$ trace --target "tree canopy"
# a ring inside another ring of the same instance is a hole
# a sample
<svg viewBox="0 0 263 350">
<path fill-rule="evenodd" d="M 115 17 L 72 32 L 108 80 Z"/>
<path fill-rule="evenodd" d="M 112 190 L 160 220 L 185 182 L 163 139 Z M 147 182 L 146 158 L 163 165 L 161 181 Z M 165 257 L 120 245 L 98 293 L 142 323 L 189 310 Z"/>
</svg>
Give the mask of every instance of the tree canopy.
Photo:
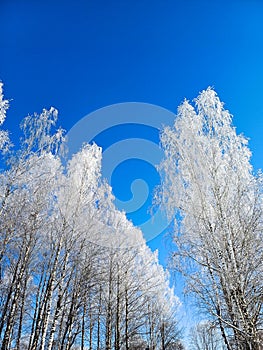
<svg viewBox="0 0 263 350">
<path fill-rule="evenodd" d="M 158 262 L 158 252 L 152 252 L 147 246 L 141 231 L 133 226 L 127 219 L 124 213 L 117 210 L 113 203 L 113 197 L 110 186 L 101 178 L 101 163 L 102 151 L 96 144 L 86 145 L 65 164 L 62 161 L 61 150 L 64 140 L 62 129 L 56 129 L 57 111 L 52 108 L 41 113 L 27 116 L 21 124 L 22 134 L 20 146 L 13 150 L 7 131 L 0 131 L 0 147 L 4 154 L 5 166 L 0 175 L 0 349 L 54 350 L 85 349 L 135 349 L 139 347 L 157 348 L 161 349 L 163 345 L 176 344 L 179 338 L 176 315 L 177 309 L 180 303 L 169 283 L 169 275 Z M 1 84 L 0 86 L 0 123 L 3 124 L 9 104 L 3 97 Z"/>
</svg>

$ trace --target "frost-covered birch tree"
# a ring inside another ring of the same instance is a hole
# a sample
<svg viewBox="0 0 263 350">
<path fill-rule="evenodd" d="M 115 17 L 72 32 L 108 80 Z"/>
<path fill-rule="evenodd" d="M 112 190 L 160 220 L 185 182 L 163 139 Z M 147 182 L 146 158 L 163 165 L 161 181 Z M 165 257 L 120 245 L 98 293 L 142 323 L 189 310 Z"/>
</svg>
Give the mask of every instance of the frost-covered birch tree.
<svg viewBox="0 0 263 350">
<path fill-rule="evenodd" d="M 164 178 L 159 197 L 168 215 L 175 218 L 174 239 L 176 246 L 173 256 L 173 266 L 181 271 L 186 278 L 187 290 L 195 295 L 200 307 L 216 321 L 228 349 L 260 349 L 259 333 L 263 326 L 262 303 L 263 281 L 262 180 L 261 173 L 254 175 L 250 161 L 251 153 L 247 144 L 247 139 L 237 133 L 232 124 L 232 115 L 224 108 L 214 89 L 208 88 L 195 99 L 193 106 L 186 100 L 180 105 L 173 127 L 164 128 L 161 139 L 165 155 L 161 168 Z"/>
</svg>

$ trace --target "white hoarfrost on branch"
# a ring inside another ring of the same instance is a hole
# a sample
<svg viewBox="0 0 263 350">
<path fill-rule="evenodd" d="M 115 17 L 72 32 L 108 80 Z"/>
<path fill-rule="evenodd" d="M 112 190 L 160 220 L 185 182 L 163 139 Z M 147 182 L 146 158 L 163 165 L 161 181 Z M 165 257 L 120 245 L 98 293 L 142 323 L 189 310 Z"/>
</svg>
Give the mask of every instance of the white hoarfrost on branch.
<svg viewBox="0 0 263 350">
<path fill-rule="evenodd" d="M 8 110 L 9 104 L 8 100 L 4 100 L 3 91 L 3 83 L 0 82 L 0 125 L 2 125 L 6 117 L 6 111 Z"/>
<path fill-rule="evenodd" d="M 3 92 L 3 84 L 4 83 L 0 82 L 0 126 L 3 124 L 6 118 L 6 113 L 9 107 L 9 101 L 4 99 Z M 10 143 L 9 137 L 7 132 L 2 130 L 0 130 L 0 150 L 4 152 L 5 152 L 9 149 Z"/>
</svg>

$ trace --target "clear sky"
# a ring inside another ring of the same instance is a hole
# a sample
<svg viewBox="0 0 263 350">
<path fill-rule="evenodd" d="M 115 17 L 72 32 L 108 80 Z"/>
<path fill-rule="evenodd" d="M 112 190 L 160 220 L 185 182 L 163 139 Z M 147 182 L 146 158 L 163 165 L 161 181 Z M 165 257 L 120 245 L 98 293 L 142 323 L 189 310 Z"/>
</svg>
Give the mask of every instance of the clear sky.
<svg viewBox="0 0 263 350">
<path fill-rule="evenodd" d="M 253 152 L 252 161 L 255 169 L 262 168 L 263 128 L 263 1 L 259 0 L 132 0 L 117 1 L 87 0 L 0 0 L 0 24 L 1 28 L 0 51 L 0 79 L 4 82 L 5 96 L 12 101 L 6 125 L 15 139 L 18 134 L 18 124 L 27 113 L 41 112 L 42 108 L 53 106 L 59 110 L 59 124 L 68 131 L 82 118 L 93 111 L 116 103 L 137 102 L 153 104 L 174 112 L 185 97 L 191 100 L 203 89 L 213 86 L 234 117 L 233 122 L 239 132 L 250 138 L 250 147 Z M 112 182 L 115 195 L 122 202 L 131 199 L 130 185 L 134 179 L 144 179 L 148 185 L 150 193 L 159 180 L 156 170 L 141 159 L 133 158 L 116 167 Z M 100 132 L 94 139 L 105 149 L 121 140 L 132 138 L 145 139 L 158 144 L 158 133 L 145 122 L 140 126 L 129 116 L 129 124 L 113 126 L 110 121 L 108 130 L 100 129 L 100 115 L 94 118 Z M 141 208 L 129 216 L 136 224 L 140 224 L 148 214 L 147 210 L 151 202 L 151 195 Z M 161 262 L 165 255 L 161 235 L 149 243 L 152 248 L 161 247 Z"/>
</svg>

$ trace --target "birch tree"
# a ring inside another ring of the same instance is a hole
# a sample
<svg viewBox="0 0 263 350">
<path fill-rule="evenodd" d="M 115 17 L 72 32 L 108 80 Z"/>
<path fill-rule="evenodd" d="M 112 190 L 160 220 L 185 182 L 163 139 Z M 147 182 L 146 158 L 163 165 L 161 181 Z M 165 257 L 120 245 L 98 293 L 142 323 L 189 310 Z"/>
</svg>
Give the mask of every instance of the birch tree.
<svg viewBox="0 0 263 350">
<path fill-rule="evenodd" d="M 175 218 L 174 237 L 176 247 L 173 257 L 174 267 L 180 270 L 186 277 L 188 291 L 194 293 L 200 307 L 216 321 L 228 350 L 235 348 L 242 349 L 260 349 L 259 333 L 263 326 L 262 309 L 263 273 L 262 200 L 262 178 L 261 173 L 254 175 L 250 160 L 251 154 L 244 136 L 238 135 L 232 124 L 232 116 L 224 107 L 213 89 L 209 88 L 194 99 L 194 106 L 185 100 L 178 109 L 178 113 L 173 127 L 164 128 L 161 139 L 165 157 L 161 167 L 164 177 L 159 197 L 168 215 Z"/>
<path fill-rule="evenodd" d="M 52 194 L 54 182 L 56 178 L 55 174 L 58 167 L 57 160 L 45 150 L 48 146 L 52 147 L 52 141 L 44 141 L 42 137 L 38 138 L 39 143 L 34 145 L 29 145 L 29 140 L 35 140 L 31 135 L 30 130 L 31 126 L 27 129 L 28 124 L 24 129 L 30 132 L 25 137 L 21 150 L 16 153 L 10 153 L 8 165 L 9 167 L 3 175 L 5 188 L 3 192 L 4 196 L 2 202 L 1 225 L 1 232 L 2 236 L 1 245 L 2 253 L 1 265 L 4 293 L 5 297 L 2 306 L 2 311 L 0 325 L 0 332 L 3 336 L 2 349 L 7 348 L 17 332 L 16 339 L 18 348 L 22 331 L 23 317 L 27 310 L 23 310 L 27 303 L 25 298 L 29 296 L 28 290 L 32 276 L 30 272 L 34 267 L 36 262 L 35 258 L 35 254 L 40 245 L 41 236 L 38 235 L 39 228 L 46 223 L 48 208 Z M 48 122 L 56 115 L 55 111 L 44 111 L 39 118 L 39 122 L 45 120 L 45 127 L 48 127 Z M 36 154 L 33 151 L 33 147 L 37 148 Z M 45 186 L 48 181 L 50 187 Z M 40 134 L 43 130 L 39 128 Z M 27 117 L 27 121 L 32 120 Z"/>
</svg>

